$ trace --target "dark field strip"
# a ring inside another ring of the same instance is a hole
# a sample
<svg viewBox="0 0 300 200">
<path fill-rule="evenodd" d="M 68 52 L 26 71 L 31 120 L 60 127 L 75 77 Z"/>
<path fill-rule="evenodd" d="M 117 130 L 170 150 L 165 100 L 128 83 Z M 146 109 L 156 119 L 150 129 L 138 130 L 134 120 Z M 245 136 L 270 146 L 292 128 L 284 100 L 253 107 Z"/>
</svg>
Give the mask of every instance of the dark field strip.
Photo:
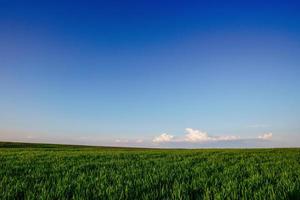
<svg viewBox="0 0 300 200">
<path fill-rule="evenodd" d="M 121 148 L 111 148 L 53 145 L 10 143 L 0 143 L 0 199 L 300 199 L 300 149 L 215 149 L 193 150 L 172 150 Z"/>
</svg>

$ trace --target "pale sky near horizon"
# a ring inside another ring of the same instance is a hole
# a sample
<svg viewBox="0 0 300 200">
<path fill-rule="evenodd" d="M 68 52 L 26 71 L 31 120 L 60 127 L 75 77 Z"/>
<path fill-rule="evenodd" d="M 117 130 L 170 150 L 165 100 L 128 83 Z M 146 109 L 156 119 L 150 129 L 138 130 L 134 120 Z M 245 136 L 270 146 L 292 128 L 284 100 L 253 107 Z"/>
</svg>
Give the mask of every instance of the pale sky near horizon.
<svg viewBox="0 0 300 200">
<path fill-rule="evenodd" d="M 294 1 L 250 2 L 232 1 L 130 1 L 126 2 L 120 1 L 26 1 L 4 0 L 0 2 L 0 140 L 7 141 L 41 142 L 125 146 L 170 147 L 300 147 L 300 3 Z"/>
</svg>

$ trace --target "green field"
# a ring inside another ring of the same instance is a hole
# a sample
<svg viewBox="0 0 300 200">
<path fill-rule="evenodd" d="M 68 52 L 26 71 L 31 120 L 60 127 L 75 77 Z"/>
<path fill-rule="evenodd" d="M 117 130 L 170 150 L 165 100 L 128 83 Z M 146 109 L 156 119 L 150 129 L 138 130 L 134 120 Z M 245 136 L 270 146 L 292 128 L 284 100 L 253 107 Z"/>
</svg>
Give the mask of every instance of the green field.
<svg viewBox="0 0 300 200">
<path fill-rule="evenodd" d="M 75 146 L 5 143 L 0 143 L 0 199 L 300 199 L 300 149 L 250 149 L 240 150 L 228 149 L 178 150 L 91 147 Z"/>
</svg>

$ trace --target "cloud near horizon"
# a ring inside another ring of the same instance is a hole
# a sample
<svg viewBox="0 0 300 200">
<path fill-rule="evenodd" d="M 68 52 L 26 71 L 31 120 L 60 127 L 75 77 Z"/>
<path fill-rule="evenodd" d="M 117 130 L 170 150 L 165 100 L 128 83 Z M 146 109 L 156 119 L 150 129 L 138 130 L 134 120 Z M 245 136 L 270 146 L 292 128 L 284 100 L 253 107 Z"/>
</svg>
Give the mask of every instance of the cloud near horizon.
<svg viewBox="0 0 300 200">
<path fill-rule="evenodd" d="M 166 134 L 168 133 L 165 133 L 161 134 L 161 135 L 154 138 L 153 141 L 154 143 L 169 142 L 173 140 L 174 138 L 174 136 L 172 135 Z"/>
<path fill-rule="evenodd" d="M 268 133 L 263 135 L 256 138 L 242 138 L 238 136 L 234 136 L 230 135 L 226 136 L 211 136 L 206 132 L 190 128 L 186 128 L 185 130 L 186 134 L 182 137 L 176 137 L 172 135 L 165 133 L 162 134 L 156 137 L 151 141 L 154 143 L 158 143 L 177 142 L 185 142 L 192 143 L 205 142 L 224 141 L 230 141 L 246 139 L 255 139 L 268 140 L 272 139 L 273 134 L 272 133 Z"/>
<path fill-rule="evenodd" d="M 272 133 L 267 133 L 261 136 L 258 136 L 258 139 L 268 140 L 272 139 L 273 135 Z"/>
<path fill-rule="evenodd" d="M 113 142 L 118 143 L 125 143 L 123 144 L 128 143 L 142 143 L 145 141 L 141 139 L 132 140 L 124 139 L 117 139 Z"/>
</svg>

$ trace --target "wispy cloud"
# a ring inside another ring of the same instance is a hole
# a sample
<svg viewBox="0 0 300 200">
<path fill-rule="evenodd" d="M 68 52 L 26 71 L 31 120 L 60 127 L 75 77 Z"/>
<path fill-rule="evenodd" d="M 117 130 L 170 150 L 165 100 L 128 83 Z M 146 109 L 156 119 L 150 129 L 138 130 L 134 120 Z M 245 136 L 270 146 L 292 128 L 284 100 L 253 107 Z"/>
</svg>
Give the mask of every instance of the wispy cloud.
<svg viewBox="0 0 300 200">
<path fill-rule="evenodd" d="M 116 139 L 115 142 L 118 143 L 127 143 L 130 142 L 126 139 Z"/>
<path fill-rule="evenodd" d="M 144 143 L 144 140 L 140 139 L 134 139 L 130 140 L 126 139 L 117 139 L 113 142 L 116 143 L 118 145 L 130 145 L 128 146 L 133 145 L 133 146 L 135 145 L 139 145 Z"/>
<path fill-rule="evenodd" d="M 247 127 L 252 128 L 263 128 L 270 127 L 270 125 L 266 124 L 252 124 Z"/>
<path fill-rule="evenodd" d="M 186 133 L 183 137 L 175 137 L 172 135 L 165 133 L 161 134 L 161 135 L 154 138 L 153 141 L 155 143 L 177 142 L 187 142 L 194 143 L 198 142 L 215 141 L 225 141 L 236 140 L 240 138 L 237 136 L 210 136 L 205 132 L 198 130 L 196 130 L 191 128 L 187 128 L 185 129 Z"/>
<path fill-rule="evenodd" d="M 240 138 L 237 136 L 209 136 L 206 132 L 198 131 L 200 130 L 195 130 L 191 128 L 186 128 L 186 135 L 184 137 L 184 141 L 189 142 L 197 142 L 214 141 L 221 141 L 236 140 Z"/>
<path fill-rule="evenodd" d="M 265 134 L 261 135 L 263 136 L 258 136 L 258 139 L 268 140 L 272 139 L 273 135 L 272 133 L 267 133 Z"/>
<path fill-rule="evenodd" d="M 165 133 L 161 134 L 161 135 L 154 138 L 153 141 L 155 143 L 160 143 L 169 142 L 173 140 L 174 138 L 174 136 L 172 135 L 166 134 L 168 133 Z"/>
<path fill-rule="evenodd" d="M 143 143 L 145 141 L 141 139 L 138 139 L 134 142 L 139 143 Z"/>
<path fill-rule="evenodd" d="M 154 138 L 153 141 L 155 143 L 183 142 L 190 143 L 201 143 L 208 142 L 225 141 L 246 140 L 260 139 L 264 140 L 268 140 L 272 139 L 273 134 L 271 133 L 267 133 L 256 138 L 252 138 L 250 137 L 246 138 L 242 138 L 238 136 L 231 135 L 219 136 L 214 136 L 210 135 L 206 132 L 195 129 L 190 128 L 186 128 L 185 130 L 185 134 L 184 136 L 176 137 L 170 134 L 164 133 Z"/>
</svg>

